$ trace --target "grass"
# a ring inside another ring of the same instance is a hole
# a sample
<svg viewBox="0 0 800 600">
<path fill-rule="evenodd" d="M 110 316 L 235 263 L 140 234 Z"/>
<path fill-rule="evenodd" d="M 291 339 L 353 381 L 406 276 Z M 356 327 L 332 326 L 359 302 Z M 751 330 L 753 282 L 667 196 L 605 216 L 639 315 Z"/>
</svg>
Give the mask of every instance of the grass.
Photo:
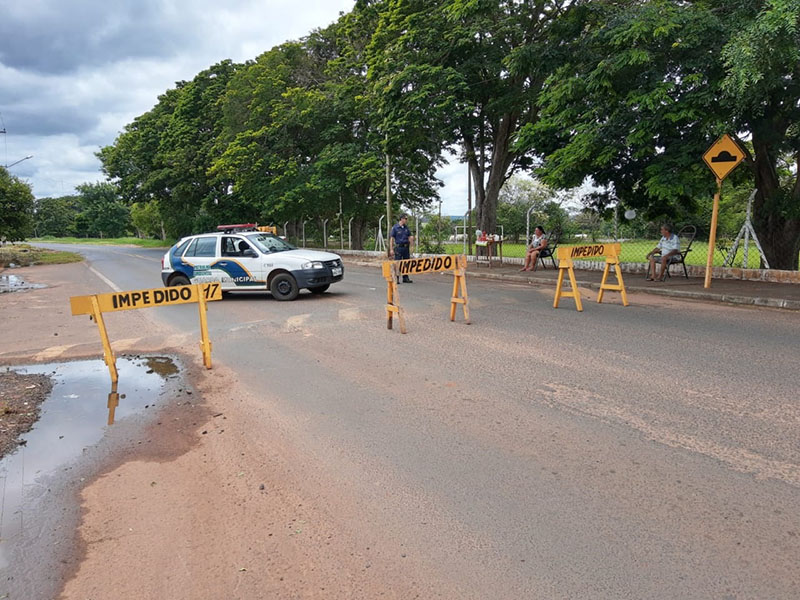
<svg viewBox="0 0 800 600">
<path fill-rule="evenodd" d="M 638 239 L 621 243 L 621 262 L 634 263 L 643 263 L 648 262 L 646 255 L 657 245 L 657 241 Z M 687 265 L 705 266 L 707 260 L 708 242 L 696 240 L 692 245 L 686 260 Z M 524 257 L 526 248 L 525 244 L 504 242 L 503 249 L 503 257 Z M 758 269 L 760 265 L 760 259 L 757 249 L 751 244 L 748 256 L 748 268 Z M 444 244 L 447 254 L 459 254 L 463 252 L 463 243 L 456 244 Z M 713 258 L 713 266 L 722 266 L 727 254 L 716 249 Z M 737 253 L 734 265 L 741 268 L 743 252 L 741 248 Z M 592 243 L 588 242 L 559 244 L 560 247 L 568 247 Z M 601 261 L 605 259 L 599 258 L 595 259 L 583 259 Z"/>
<path fill-rule="evenodd" d="M 28 241 L 38 242 L 66 244 L 117 245 L 131 245 L 146 248 L 168 248 L 175 242 L 171 240 L 143 239 L 134 237 L 110 238 L 85 238 L 44 236 L 46 237 L 34 238 Z"/>
<path fill-rule="evenodd" d="M 0 247 L 0 267 L 4 267 L 12 263 L 18 266 L 28 266 L 40 264 L 64 264 L 68 263 L 79 262 L 85 259 L 80 254 L 72 252 L 51 250 L 33 247 L 28 244 L 5 244 Z"/>
</svg>

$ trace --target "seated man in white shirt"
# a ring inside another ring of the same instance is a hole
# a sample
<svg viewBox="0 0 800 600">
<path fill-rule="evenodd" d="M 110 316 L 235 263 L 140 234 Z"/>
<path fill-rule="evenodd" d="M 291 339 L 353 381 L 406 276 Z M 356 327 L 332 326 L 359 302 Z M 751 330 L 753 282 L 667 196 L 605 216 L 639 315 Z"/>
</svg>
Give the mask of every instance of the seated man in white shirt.
<svg viewBox="0 0 800 600">
<path fill-rule="evenodd" d="M 658 280 L 663 281 L 666 277 L 669 264 L 673 261 L 676 256 L 680 255 L 680 244 L 679 237 L 672 230 L 671 226 L 667 225 L 662 225 L 661 230 L 662 237 L 657 246 L 646 255 L 649 260 L 647 275 L 647 281 Z M 660 254 L 661 272 L 659 277 L 657 266 L 657 260 L 656 255 Z"/>
</svg>

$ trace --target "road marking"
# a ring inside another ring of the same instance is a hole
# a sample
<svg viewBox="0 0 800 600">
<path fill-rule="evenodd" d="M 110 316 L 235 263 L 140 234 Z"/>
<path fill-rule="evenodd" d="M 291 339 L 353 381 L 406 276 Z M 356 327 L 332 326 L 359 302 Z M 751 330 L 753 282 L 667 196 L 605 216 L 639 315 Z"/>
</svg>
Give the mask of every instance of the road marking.
<svg viewBox="0 0 800 600">
<path fill-rule="evenodd" d="M 116 347 L 118 352 L 124 350 L 126 350 L 134 346 L 146 338 L 140 337 L 138 338 L 130 338 L 118 340 L 114 340 L 114 346 Z"/>
<path fill-rule="evenodd" d="M 92 267 L 87 264 L 87 268 L 116 292 L 122 292 L 122 289 L 115 284 L 101 273 Z"/>
<path fill-rule="evenodd" d="M 53 346 L 45 349 L 41 351 L 34 356 L 34 361 L 36 362 L 48 360 L 58 357 L 65 353 L 68 350 L 77 344 L 70 344 L 72 345 Z"/>
<path fill-rule="evenodd" d="M 542 398 L 551 405 L 562 408 L 574 414 L 589 415 L 606 422 L 620 423 L 638 431 L 657 443 L 711 457 L 724 463 L 734 470 L 744 473 L 752 474 L 758 479 L 772 478 L 800 488 L 800 465 L 767 457 L 749 449 L 725 445 L 716 441 L 672 430 L 668 426 L 652 423 L 623 406 L 614 406 L 613 401 L 596 394 L 587 397 L 581 390 L 556 382 L 544 383 L 545 388 Z"/>
<path fill-rule="evenodd" d="M 305 314 L 302 314 L 293 316 L 286 319 L 284 327 L 284 331 L 292 332 L 296 332 L 303 331 L 303 325 L 308 321 L 311 316 L 310 312 Z"/>
<path fill-rule="evenodd" d="M 286 319 L 286 326 L 293 327 L 297 327 L 303 325 L 311 316 L 310 312 L 305 314 L 302 314 L 293 316 Z"/>
<path fill-rule="evenodd" d="M 155 258 L 143 256 L 140 255 L 123 252 L 118 251 L 114 251 L 114 253 L 123 255 L 136 258 L 150 262 L 159 262 L 161 258 Z"/>
<path fill-rule="evenodd" d="M 235 326 L 228 329 L 229 332 L 236 332 L 242 330 L 251 330 L 255 329 L 255 326 L 266 322 L 270 322 L 270 319 L 261 319 L 253 321 L 247 322 L 240 325 Z"/>
<path fill-rule="evenodd" d="M 338 316 L 340 321 L 353 321 L 362 319 L 361 310 L 358 308 L 348 308 L 346 309 L 340 309 L 338 312 Z"/>
</svg>

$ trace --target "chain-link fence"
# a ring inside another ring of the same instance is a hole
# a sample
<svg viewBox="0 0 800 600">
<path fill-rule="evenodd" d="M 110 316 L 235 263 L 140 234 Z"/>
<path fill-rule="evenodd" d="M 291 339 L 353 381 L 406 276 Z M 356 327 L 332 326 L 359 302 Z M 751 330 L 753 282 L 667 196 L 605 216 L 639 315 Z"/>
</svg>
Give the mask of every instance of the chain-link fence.
<svg viewBox="0 0 800 600">
<path fill-rule="evenodd" d="M 621 243 L 621 263 L 646 263 L 648 253 L 656 247 L 661 237 L 659 223 L 635 220 L 622 222 L 582 219 L 568 224 L 562 231 L 548 231 L 547 237 L 559 246 L 571 246 L 590 243 Z M 761 256 L 756 244 L 750 239 L 748 247 L 746 267 L 744 263 L 744 238 L 733 247 L 740 230 L 719 226 L 713 256 L 713 266 L 730 266 L 756 269 L 763 268 Z M 710 221 L 710 214 L 707 219 L 702 218 L 670 224 L 681 239 L 681 250 L 690 249 L 685 261 L 687 265 L 705 266 L 707 261 Z M 441 251 L 452 254 L 464 252 L 463 235 L 454 236 L 451 230 L 448 236 L 442 238 Z M 527 245 L 521 240 L 516 243 L 509 239 L 504 239 L 502 251 L 505 258 L 524 258 Z M 435 236 L 426 236 L 423 228 L 421 249 L 429 248 L 433 252 L 439 244 Z"/>
<path fill-rule="evenodd" d="M 632 219 L 604 219 L 592 214 L 581 214 L 564 221 L 560 228 L 547 232 L 547 237 L 559 246 L 571 246 L 589 243 L 621 243 L 621 263 L 646 263 L 648 253 L 656 247 L 661 237 L 660 229 L 661 223 L 638 218 Z M 464 241 L 465 231 L 462 221 L 454 221 L 447 217 L 426 216 L 410 219 L 409 225 L 417 238 L 417 251 L 428 254 L 459 254 L 470 248 L 475 255 L 474 232 L 471 246 Z M 747 263 L 744 262 L 745 249 L 744 235 L 736 242 L 744 224 L 742 220 L 720 218 L 713 256 L 713 265 L 756 269 L 764 267 L 758 244 L 750 237 L 747 249 Z M 332 251 L 349 248 L 350 233 L 347 221 L 330 220 L 326 223 L 319 219 L 297 221 L 289 226 L 288 240 L 299 247 L 326 248 Z M 707 211 L 688 220 L 669 223 L 681 239 L 681 249 L 691 248 L 685 260 L 687 265 L 706 266 L 711 214 L 710 205 Z M 510 235 L 504 238 L 502 250 L 504 258 L 524 259 L 526 248 L 524 232 L 516 242 Z M 365 250 L 385 249 L 385 224 L 383 224 L 380 241 L 376 239 L 378 221 L 364 228 L 362 244 Z M 497 234 L 503 235 L 503 228 L 498 228 Z M 283 229 L 279 227 L 279 234 L 284 234 Z"/>
</svg>

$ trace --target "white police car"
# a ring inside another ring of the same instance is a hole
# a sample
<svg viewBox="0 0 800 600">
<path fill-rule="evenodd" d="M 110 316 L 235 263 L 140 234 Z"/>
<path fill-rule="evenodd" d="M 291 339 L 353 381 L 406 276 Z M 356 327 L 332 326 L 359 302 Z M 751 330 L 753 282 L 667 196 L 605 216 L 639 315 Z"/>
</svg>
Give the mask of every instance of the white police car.
<svg viewBox="0 0 800 600">
<path fill-rule="evenodd" d="M 227 225 L 218 227 L 218 232 L 188 236 L 178 241 L 162 258 L 162 280 L 165 286 L 187 285 L 191 283 L 220 282 L 224 292 L 247 290 L 269 290 L 276 300 L 294 300 L 302 288 L 316 294 L 324 293 L 331 284 L 342 280 L 344 271 L 341 257 L 336 254 L 296 248 L 276 235 L 259 231 L 252 225 Z"/>
</svg>

